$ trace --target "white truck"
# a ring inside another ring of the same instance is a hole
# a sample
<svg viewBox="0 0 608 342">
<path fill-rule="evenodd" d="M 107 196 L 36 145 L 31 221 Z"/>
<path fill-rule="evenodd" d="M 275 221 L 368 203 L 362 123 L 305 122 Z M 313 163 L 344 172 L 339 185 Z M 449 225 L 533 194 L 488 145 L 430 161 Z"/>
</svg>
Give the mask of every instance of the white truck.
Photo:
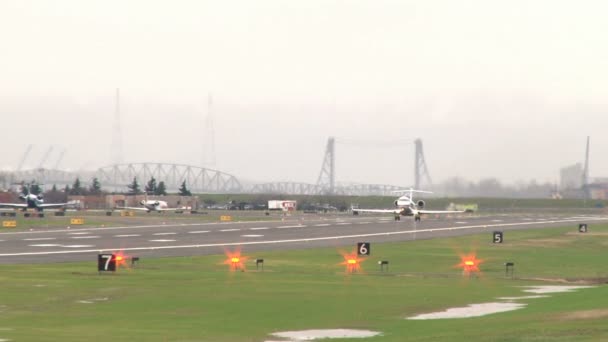
<svg viewBox="0 0 608 342">
<path fill-rule="evenodd" d="M 297 201 L 293 200 L 269 200 L 268 203 L 268 210 L 272 210 L 295 211 L 297 207 Z"/>
</svg>

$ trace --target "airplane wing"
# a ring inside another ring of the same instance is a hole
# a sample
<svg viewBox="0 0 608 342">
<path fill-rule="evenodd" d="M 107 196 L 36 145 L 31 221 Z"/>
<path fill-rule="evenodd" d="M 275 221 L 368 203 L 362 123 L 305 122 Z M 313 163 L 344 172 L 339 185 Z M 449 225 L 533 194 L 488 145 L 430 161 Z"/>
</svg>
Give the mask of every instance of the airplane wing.
<svg viewBox="0 0 608 342">
<path fill-rule="evenodd" d="M 467 212 L 465 210 L 461 211 L 457 211 L 435 210 L 418 210 L 418 213 L 423 214 L 442 214 L 459 213 L 463 213 Z"/>
<path fill-rule="evenodd" d="M 27 208 L 27 204 L 23 203 L 0 203 L 0 207 L 17 208 Z"/>
<path fill-rule="evenodd" d="M 400 214 L 402 211 L 402 209 L 352 209 L 353 212 L 362 212 L 381 213 L 385 213 Z"/>
<path fill-rule="evenodd" d="M 124 210 L 122 209 L 131 210 L 148 211 L 152 211 L 150 209 L 143 207 L 116 207 L 116 209 L 119 209 Z"/>
<path fill-rule="evenodd" d="M 69 204 L 67 203 L 46 203 L 42 204 L 39 204 L 38 207 L 41 208 L 53 208 L 66 206 Z"/>
</svg>

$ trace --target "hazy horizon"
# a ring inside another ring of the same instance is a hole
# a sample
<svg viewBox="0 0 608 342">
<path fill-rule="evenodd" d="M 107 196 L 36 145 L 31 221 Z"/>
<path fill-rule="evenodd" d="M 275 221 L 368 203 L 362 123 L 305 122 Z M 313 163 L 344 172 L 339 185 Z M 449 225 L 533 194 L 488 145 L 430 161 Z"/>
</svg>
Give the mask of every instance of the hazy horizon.
<svg viewBox="0 0 608 342">
<path fill-rule="evenodd" d="M 410 186 L 414 181 L 414 143 L 398 143 L 390 146 L 382 142 L 422 140 L 431 177 L 436 184 L 453 176 L 471 180 L 494 177 L 505 183 L 531 181 L 559 183 L 559 168 L 584 161 L 586 136 L 591 136 L 590 177 L 608 176 L 608 161 L 602 158 L 608 139 L 603 133 L 608 124 L 607 108 L 608 48 L 604 34 L 608 29 L 604 16 L 608 7 L 604 2 L 530 1 L 495 2 L 491 1 L 193 1 L 171 2 L 129 1 L 9 1 L 0 2 L 0 28 L 4 38 L 0 48 L 1 97 L 0 106 L 5 129 L 0 139 L 4 152 L 0 169 L 16 168 L 28 144 L 35 145 L 23 168 L 37 167 L 48 147 L 56 146 L 44 166 L 53 167 L 63 147 L 67 150 L 59 168 L 78 170 L 110 166 L 116 88 L 120 88 L 123 155 L 124 162 L 158 162 L 199 165 L 227 172 L 241 179 L 260 182 L 285 181 L 315 183 L 320 172 L 328 136 L 336 137 L 336 181 Z M 207 96 L 211 93 L 215 144 L 215 164 L 203 165 Z M 340 143 L 347 140 L 368 141 L 366 145 Z"/>
</svg>

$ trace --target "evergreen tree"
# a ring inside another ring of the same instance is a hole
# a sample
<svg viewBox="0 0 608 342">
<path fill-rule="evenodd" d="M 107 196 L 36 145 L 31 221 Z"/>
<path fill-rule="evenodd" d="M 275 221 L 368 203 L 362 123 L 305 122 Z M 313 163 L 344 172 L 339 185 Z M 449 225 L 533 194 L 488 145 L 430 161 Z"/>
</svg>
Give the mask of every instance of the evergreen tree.
<svg viewBox="0 0 608 342">
<path fill-rule="evenodd" d="M 66 185 L 64 189 L 64 192 L 66 195 L 70 193 L 71 189 L 70 189 L 69 185 Z"/>
<path fill-rule="evenodd" d="M 57 184 L 53 184 L 51 191 L 51 192 L 56 193 L 58 191 L 56 185 Z"/>
<path fill-rule="evenodd" d="M 180 196 L 192 196 L 192 193 L 187 189 L 185 179 L 182 183 L 182 184 L 178 190 Z"/>
<path fill-rule="evenodd" d="M 135 176 L 131 184 L 127 185 L 128 189 L 129 189 L 128 194 L 136 195 L 141 193 L 141 190 L 136 178 Z"/>
<path fill-rule="evenodd" d="M 85 194 L 85 190 L 82 186 L 80 181 L 77 177 L 73 184 L 72 188 L 70 192 L 71 195 L 83 195 Z"/>
<path fill-rule="evenodd" d="M 153 176 L 148 182 L 145 187 L 145 192 L 148 194 L 155 194 L 156 196 L 157 186 L 156 180 Z"/>
<path fill-rule="evenodd" d="M 160 181 L 157 186 L 155 192 L 154 190 L 154 195 L 158 195 L 163 196 L 167 195 L 165 183 L 162 181 Z"/>
<path fill-rule="evenodd" d="M 89 192 L 92 194 L 97 195 L 101 194 L 101 185 L 98 179 L 96 177 L 92 179 L 91 187 L 90 185 Z"/>
</svg>

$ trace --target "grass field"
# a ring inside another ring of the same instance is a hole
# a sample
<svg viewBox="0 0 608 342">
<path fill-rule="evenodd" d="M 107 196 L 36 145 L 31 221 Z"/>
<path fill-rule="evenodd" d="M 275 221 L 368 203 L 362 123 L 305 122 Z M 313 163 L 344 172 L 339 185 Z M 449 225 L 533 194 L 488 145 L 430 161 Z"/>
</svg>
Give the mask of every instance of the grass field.
<svg viewBox="0 0 608 342">
<path fill-rule="evenodd" d="M 206 341 L 218 342 L 278 340 L 269 336 L 272 332 L 288 330 L 334 328 L 362 328 L 382 332 L 381 336 L 357 341 L 596 341 L 608 340 L 608 286 L 602 284 L 608 282 L 608 226 L 593 225 L 587 234 L 576 233 L 574 227 L 506 232 L 504 245 L 491 245 L 489 234 L 402 243 L 372 244 L 372 256 L 362 262 L 363 271 L 353 274 L 345 273 L 340 252 L 351 252 L 351 247 L 288 251 L 259 252 L 248 257 L 265 259 L 265 271 L 256 271 L 253 262 L 247 262 L 247 272 L 229 272 L 223 254 L 201 257 L 144 259 L 134 268 L 121 269 L 115 274 L 97 275 L 96 256 L 92 254 L 90 263 L 0 266 L 0 339 L 15 341 Z M 570 293 L 554 294 L 547 298 L 520 300 L 529 305 L 521 310 L 475 318 L 431 320 L 405 320 L 407 316 L 475 303 L 493 302 L 498 297 L 524 295 L 521 286 L 536 284 L 562 284 L 566 281 L 597 285 L 593 288 Z M 482 260 L 480 276 L 466 277 L 454 266 L 460 262 L 459 254 L 473 252 Z M 515 278 L 505 277 L 505 261 L 515 262 Z M 390 260 L 390 272 L 380 272 L 378 260 Z"/>
</svg>

